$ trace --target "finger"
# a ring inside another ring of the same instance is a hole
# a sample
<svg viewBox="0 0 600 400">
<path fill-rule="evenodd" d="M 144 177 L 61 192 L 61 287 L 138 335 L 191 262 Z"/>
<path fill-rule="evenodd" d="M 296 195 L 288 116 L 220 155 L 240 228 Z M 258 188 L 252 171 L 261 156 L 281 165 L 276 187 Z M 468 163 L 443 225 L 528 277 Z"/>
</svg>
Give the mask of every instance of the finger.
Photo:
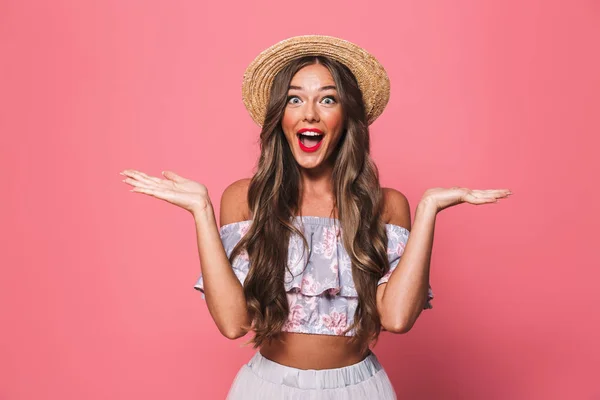
<svg viewBox="0 0 600 400">
<path fill-rule="evenodd" d="M 469 195 L 474 197 L 480 200 L 487 200 L 492 198 L 494 197 L 485 192 L 487 191 L 479 190 L 470 190 L 468 194 Z"/>
<path fill-rule="evenodd" d="M 482 198 L 504 198 L 508 197 L 511 193 L 503 190 L 474 190 L 472 191 L 477 197 Z"/>
<path fill-rule="evenodd" d="M 169 197 L 167 191 L 163 190 L 164 189 L 157 188 L 141 187 L 137 186 L 132 189 L 131 188 L 131 192 L 134 192 L 146 194 L 160 199 L 165 200 Z"/>
<path fill-rule="evenodd" d="M 148 184 L 144 182 L 141 182 L 131 178 L 127 178 L 122 181 L 130 185 L 137 187 L 151 189 L 155 189 L 156 187 L 156 185 L 152 184 Z"/>
<path fill-rule="evenodd" d="M 474 191 L 487 194 L 494 195 L 499 195 L 512 194 L 512 192 L 508 189 L 489 189 L 487 190 L 474 190 Z"/>
<path fill-rule="evenodd" d="M 140 171 L 137 171 L 138 174 L 145 179 L 148 180 L 152 181 L 156 183 L 161 183 L 162 181 L 163 180 L 157 177 L 150 176 Z"/>
<path fill-rule="evenodd" d="M 154 196 L 156 191 L 156 190 L 152 188 L 142 187 L 137 187 L 137 186 L 130 190 L 132 192 L 141 193 Z"/>
<path fill-rule="evenodd" d="M 149 184 L 156 183 L 160 183 L 161 180 L 158 178 L 151 177 L 139 171 L 133 170 L 127 170 L 123 171 L 125 175 L 138 180 Z"/>
<path fill-rule="evenodd" d="M 167 171 L 162 171 L 163 176 L 168 179 L 172 181 L 177 183 L 181 183 L 185 181 L 186 179 L 182 177 L 171 171 Z"/>
<path fill-rule="evenodd" d="M 504 190 L 490 190 L 489 192 L 489 196 L 492 196 L 498 199 L 507 198 L 512 194 L 510 191 Z"/>
<path fill-rule="evenodd" d="M 469 193 L 466 197 L 465 195 L 465 201 L 466 201 L 472 204 L 477 204 L 477 205 L 481 204 L 492 203 L 498 201 L 493 197 L 477 196 L 473 193 Z"/>
<path fill-rule="evenodd" d="M 139 171 L 129 169 L 121 172 L 122 175 L 126 176 L 139 181 L 148 183 L 152 181 L 145 178 L 144 177 Z"/>
</svg>

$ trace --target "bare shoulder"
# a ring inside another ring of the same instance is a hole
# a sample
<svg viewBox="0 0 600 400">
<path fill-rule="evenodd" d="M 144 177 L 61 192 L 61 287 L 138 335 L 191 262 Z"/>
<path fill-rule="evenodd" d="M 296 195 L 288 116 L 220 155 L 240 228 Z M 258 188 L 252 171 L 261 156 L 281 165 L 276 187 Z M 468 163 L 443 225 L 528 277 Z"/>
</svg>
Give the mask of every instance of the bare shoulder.
<svg viewBox="0 0 600 400">
<path fill-rule="evenodd" d="M 383 207 L 383 213 L 382 217 L 385 223 L 397 225 L 406 228 L 407 230 L 411 230 L 411 223 L 410 206 L 408 200 L 404 194 L 397 190 L 392 188 L 382 188 L 384 206 Z"/>
<path fill-rule="evenodd" d="M 250 219 L 250 212 L 247 201 L 247 195 L 251 178 L 244 178 L 231 183 L 224 191 L 220 203 L 220 226 Z"/>
</svg>

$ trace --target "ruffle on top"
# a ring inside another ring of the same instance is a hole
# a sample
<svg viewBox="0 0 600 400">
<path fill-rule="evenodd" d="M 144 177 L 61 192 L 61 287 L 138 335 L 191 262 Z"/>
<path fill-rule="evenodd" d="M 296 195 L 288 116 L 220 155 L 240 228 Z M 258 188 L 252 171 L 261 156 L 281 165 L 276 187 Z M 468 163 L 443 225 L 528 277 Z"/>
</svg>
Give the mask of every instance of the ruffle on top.
<svg viewBox="0 0 600 400">
<path fill-rule="evenodd" d="M 304 246 L 302 238 L 297 233 L 290 237 L 288 252 L 288 266 L 286 270 L 284 284 L 290 307 L 290 315 L 284 331 L 322 334 L 341 335 L 344 329 L 352 323 L 358 302 L 358 296 L 352 276 L 351 259 L 345 249 L 340 233 L 339 220 L 327 217 L 297 216 L 293 222 L 303 233 L 309 245 L 308 251 Z M 392 272 L 397 266 L 402 255 L 409 236 L 409 230 L 397 225 L 385 224 L 388 240 L 387 254 L 391 269 L 378 281 L 378 285 L 388 282 Z M 231 254 L 234 247 L 247 232 L 252 222 L 248 220 L 222 226 L 220 230 L 221 239 L 227 256 Z M 239 281 L 244 284 L 250 266 L 247 252 L 243 250 L 233 263 L 232 268 Z M 425 309 L 432 308 L 431 301 L 434 297 L 430 285 Z M 201 275 L 194 288 L 203 292 L 203 280 Z M 354 332 L 348 332 L 346 336 L 351 336 Z"/>
</svg>

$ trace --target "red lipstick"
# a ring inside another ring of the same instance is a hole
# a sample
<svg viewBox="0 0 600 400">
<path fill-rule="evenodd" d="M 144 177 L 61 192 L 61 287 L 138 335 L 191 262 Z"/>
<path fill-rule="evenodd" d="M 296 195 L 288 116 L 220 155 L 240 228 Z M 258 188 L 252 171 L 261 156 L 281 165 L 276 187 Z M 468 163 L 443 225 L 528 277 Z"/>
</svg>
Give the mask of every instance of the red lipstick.
<svg viewBox="0 0 600 400">
<path fill-rule="evenodd" d="M 322 131 L 316 128 L 303 128 L 299 130 L 298 130 L 297 134 L 300 134 L 307 131 L 314 132 L 322 135 L 323 133 Z"/>
<path fill-rule="evenodd" d="M 297 134 L 299 146 L 303 152 L 314 152 L 318 150 L 320 148 L 323 141 L 322 139 L 323 133 L 322 131 L 316 128 L 303 128 L 299 130 L 298 130 Z M 301 134 L 305 132 L 312 132 L 318 134 L 321 138 L 314 146 L 310 147 L 309 147 L 302 143 Z"/>
</svg>

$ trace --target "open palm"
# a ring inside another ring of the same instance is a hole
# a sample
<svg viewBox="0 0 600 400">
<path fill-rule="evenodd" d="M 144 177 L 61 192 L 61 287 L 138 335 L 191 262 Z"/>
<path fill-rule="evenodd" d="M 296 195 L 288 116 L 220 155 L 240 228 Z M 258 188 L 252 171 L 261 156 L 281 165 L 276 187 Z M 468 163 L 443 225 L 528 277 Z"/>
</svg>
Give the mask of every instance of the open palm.
<svg viewBox="0 0 600 400">
<path fill-rule="evenodd" d="M 468 203 L 478 205 L 498 202 L 498 199 L 506 198 L 512 194 L 509 189 L 494 189 L 484 190 L 472 189 L 461 187 L 454 187 L 450 188 L 432 188 L 427 190 L 423 196 L 423 200 L 435 206 L 438 212 L 446 208 L 463 203 Z"/>
<path fill-rule="evenodd" d="M 208 191 L 205 185 L 189 179 L 182 177 L 171 171 L 164 171 L 163 175 L 166 179 L 150 176 L 142 172 L 130 169 L 121 171 L 121 175 L 128 177 L 122 181 L 133 186 L 132 191 L 152 196 L 161 199 L 185 209 L 193 213 L 206 208 L 209 203 Z"/>
</svg>

